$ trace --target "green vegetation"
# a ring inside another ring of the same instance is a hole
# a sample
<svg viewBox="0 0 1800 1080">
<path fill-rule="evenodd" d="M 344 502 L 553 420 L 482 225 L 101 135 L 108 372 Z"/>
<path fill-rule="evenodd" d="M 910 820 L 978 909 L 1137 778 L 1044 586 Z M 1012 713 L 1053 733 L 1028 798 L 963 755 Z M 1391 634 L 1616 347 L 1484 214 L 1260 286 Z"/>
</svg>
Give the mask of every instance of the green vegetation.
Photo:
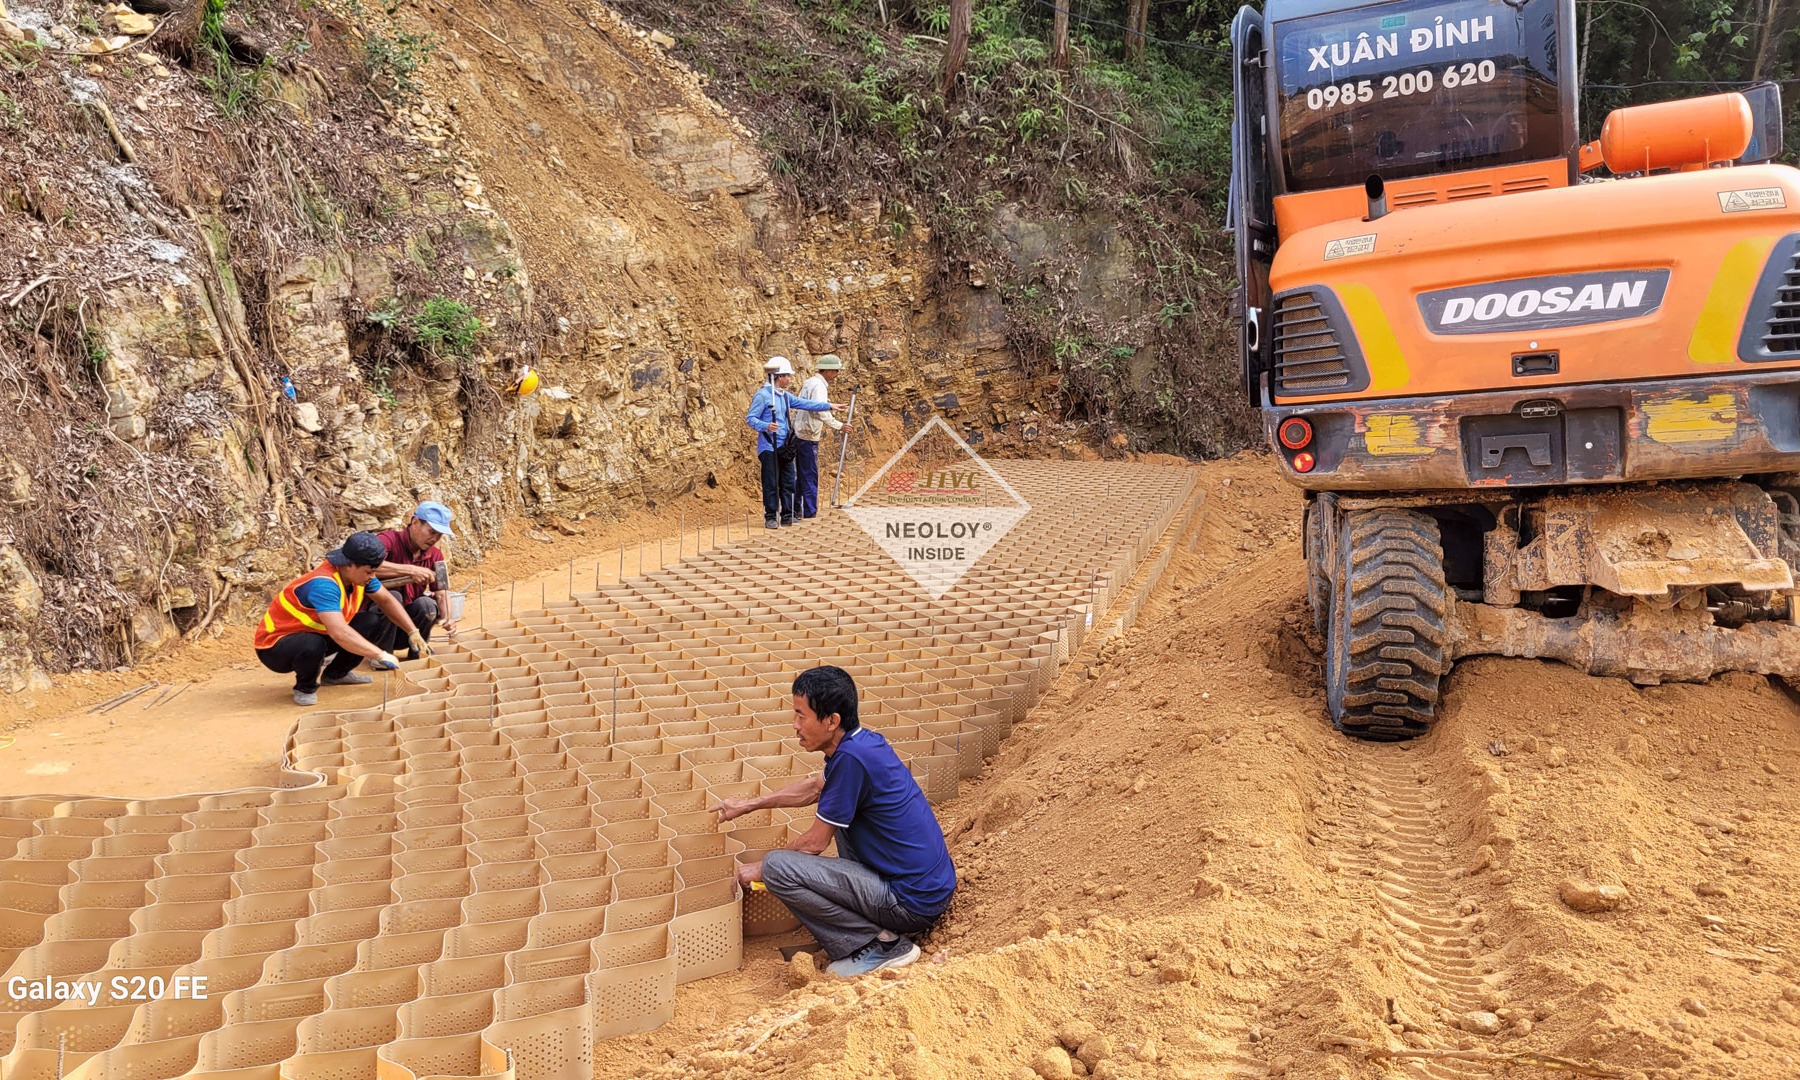
<svg viewBox="0 0 1800 1080">
<path fill-rule="evenodd" d="M 368 19 L 360 0 L 345 0 L 342 6 L 347 13 L 357 20 L 362 36 L 364 66 L 377 93 L 393 101 L 404 101 L 416 98 L 422 88 L 416 77 L 426 65 L 437 46 L 432 35 L 390 28 L 401 5 L 399 0 L 386 0 L 383 6 L 384 21 Z"/>
<path fill-rule="evenodd" d="M 966 263 L 982 266 L 1006 303 L 1008 335 L 1025 372 L 1056 371 L 1063 414 L 1127 424 L 1162 448 L 1217 454 L 1261 439 L 1237 382 L 1229 236 L 1223 232 L 1229 170 L 1230 72 L 1228 29 L 1241 0 L 1195 0 L 1151 5 L 1147 0 L 1088 0 L 1071 4 L 1066 68 L 1056 64 L 1051 47 L 1054 0 L 972 0 L 967 58 L 946 92 L 941 73 L 951 21 L 949 0 L 700 0 L 675 6 L 656 0 L 617 0 L 626 15 L 675 33 L 677 55 L 712 77 L 711 89 L 761 131 L 773 178 L 803 207 L 838 211 L 879 198 L 888 234 L 902 240 L 918 223 L 929 227 L 940 272 L 953 277 Z M 1799 8 L 1753 0 L 1677 0 L 1650 8 L 1628 0 L 1578 0 L 1580 63 L 1590 88 L 1582 109 L 1583 138 L 1594 138 L 1607 109 L 1800 73 Z M 1100 313 L 1082 255 L 1051 243 L 1043 256 L 1007 230 L 1020 221 L 1090 246 L 1124 243 L 1134 258 L 1136 314 Z M 1141 364 L 1121 363 L 1122 350 L 1159 357 L 1146 379 Z"/>
<path fill-rule="evenodd" d="M 272 77 L 273 57 L 266 57 L 255 65 L 241 66 L 234 60 L 224 25 L 229 0 L 203 0 L 200 22 L 200 52 L 211 70 L 200 75 L 199 80 L 215 100 L 224 116 L 240 118 L 268 98 L 268 80 Z"/>
<path fill-rule="evenodd" d="M 421 346 L 435 355 L 453 358 L 462 358 L 470 355 L 484 327 L 470 305 L 440 296 L 426 301 L 412 325 L 414 339 Z"/>
<path fill-rule="evenodd" d="M 388 331 L 393 331 L 400 325 L 403 312 L 402 304 L 397 297 L 389 297 L 369 310 L 365 316 L 368 322 Z"/>
<path fill-rule="evenodd" d="M 21 42 L 0 46 L 0 56 L 14 71 L 27 72 L 35 68 L 43 53 L 44 47 L 36 42 Z"/>
<path fill-rule="evenodd" d="M 1034 0 L 975 0 L 967 59 L 947 96 L 940 75 L 950 11 L 943 0 L 767 0 L 751 7 L 713 0 L 677 6 L 622 0 L 627 13 L 674 27 L 682 57 L 713 76 L 712 87 L 761 131 L 775 178 L 804 205 L 837 211 L 878 198 L 887 234 L 903 240 L 916 224 L 929 227 L 943 273 L 978 264 L 1007 305 L 1009 339 L 1026 373 L 1059 375 L 1062 412 L 1073 417 L 1116 416 L 1168 448 L 1220 454 L 1248 442 L 1255 430 L 1219 359 L 1229 353 L 1228 294 L 1218 273 L 1195 273 L 1196 266 L 1224 267 L 1229 247 L 1220 232 L 1229 159 L 1226 59 L 1215 47 L 1224 25 L 1187 47 L 1152 49 L 1134 58 L 1108 27 L 1073 22 L 1068 69 L 1052 64 L 1048 7 Z M 1095 310 L 1083 246 L 1125 251 L 1137 265 L 1130 291 L 1155 318 Z M 1142 348 L 1166 358 L 1146 379 L 1119 358 Z M 1049 243 L 1024 247 L 1006 222 L 1048 231 Z M 1080 9 L 1097 20 L 1124 16 L 1099 2 Z"/>
<path fill-rule="evenodd" d="M 83 355 L 88 365 L 94 368 L 98 368 L 110 358 L 110 350 L 98 333 L 90 329 L 83 329 L 81 336 L 81 344 Z"/>
<path fill-rule="evenodd" d="M 394 378 L 401 365 L 427 367 L 438 377 L 446 377 L 473 364 L 472 353 L 485 327 L 468 304 L 439 295 L 423 302 L 409 317 L 410 304 L 399 297 L 388 297 L 371 306 L 364 314 L 365 322 L 379 331 L 354 351 L 369 387 L 389 408 L 398 404 Z"/>
</svg>

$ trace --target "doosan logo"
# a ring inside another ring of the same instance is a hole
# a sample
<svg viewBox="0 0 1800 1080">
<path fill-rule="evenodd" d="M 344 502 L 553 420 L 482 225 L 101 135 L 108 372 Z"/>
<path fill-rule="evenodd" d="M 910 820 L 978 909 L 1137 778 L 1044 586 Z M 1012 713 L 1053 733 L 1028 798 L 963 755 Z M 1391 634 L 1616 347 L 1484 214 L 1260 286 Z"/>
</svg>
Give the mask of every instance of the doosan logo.
<svg viewBox="0 0 1800 1080">
<path fill-rule="evenodd" d="M 1643 316 L 1658 311 L 1665 295 L 1669 270 L 1645 270 L 1564 275 L 1489 283 L 1420 294 L 1419 306 L 1432 333 L 1444 335 L 1525 331 L 1607 322 Z"/>
</svg>

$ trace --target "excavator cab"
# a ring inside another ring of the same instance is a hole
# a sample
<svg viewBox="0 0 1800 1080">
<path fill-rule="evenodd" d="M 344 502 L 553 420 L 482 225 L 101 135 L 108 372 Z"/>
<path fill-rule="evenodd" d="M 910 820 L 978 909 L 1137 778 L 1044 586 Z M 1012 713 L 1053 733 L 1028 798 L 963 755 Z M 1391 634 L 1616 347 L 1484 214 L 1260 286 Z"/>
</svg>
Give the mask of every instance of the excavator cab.
<svg viewBox="0 0 1800 1080">
<path fill-rule="evenodd" d="M 1271 0 L 1264 12 L 1241 8 L 1232 27 L 1235 101 L 1231 203 L 1244 310 L 1246 387 L 1255 401 L 1275 343 L 1259 332 L 1268 327 L 1267 280 L 1279 234 L 1283 237 L 1317 224 L 1382 214 L 1395 207 L 1576 183 L 1579 175 L 1573 0 L 1405 0 L 1349 7 L 1318 0 Z M 1326 256 L 1358 253 L 1363 237 L 1348 237 Z"/>
<path fill-rule="evenodd" d="M 1776 85 L 1613 112 L 1593 144 L 1579 143 L 1574 0 L 1269 0 L 1236 15 L 1229 225 L 1235 235 L 1244 391 L 1261 413 L 1276 467 L 1307 495 L 1303 524 L 1310 608 L 1324 644 L 1325 697 L 1333 724 L 1360 737 L 1397 740 L 1423 733 L 1435 717 L 1442 679 L 1459 657 L 1481 654 L 1550 658 L 1646 684 L 1745 669 L 1800 678 L 1800 628 L 1793 624 L 1800 562 L 1800 172 L 1780 164 L 1780 96 Z"/>
</svg>

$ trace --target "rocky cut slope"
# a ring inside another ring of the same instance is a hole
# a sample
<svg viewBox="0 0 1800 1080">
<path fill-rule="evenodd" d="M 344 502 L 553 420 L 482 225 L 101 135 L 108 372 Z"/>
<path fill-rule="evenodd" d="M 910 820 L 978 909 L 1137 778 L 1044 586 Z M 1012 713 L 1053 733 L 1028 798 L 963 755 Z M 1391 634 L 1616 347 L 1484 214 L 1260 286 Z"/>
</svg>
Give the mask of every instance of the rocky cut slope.
<svg viewBox="0 0 1800 1080">
<path fill-rule="evenodd" d="M 1019 370 L 996 297 L 979 285 L 929 279 L 921 230 L 894 232 L 873 205 L 840 219 L 802 218 L 775 196 L 754 136 L 711 101 L 699 79 L 607 9 L 573 0 L 467 8 L 429 2 L 382 11 L 280 0 L 142 0 L 102 7 L 90 0 L 15 0 L 0 30 L 0 398 L 0 689 L 19 690 L 55 670 L 116 665 L 259 608 L 270 590 L 351 528 L 393 525 L 419 497 L 446 500 L 459 514 L 459 558 L 477 553 L 511 514 L 606 512 L 752 480 L 740 410 L 765 354 L 843 354 L 870 410 L 859 435 L 890 442 L 937 410 L 990 447 L 1063 437 L 1040 417 L 1055 386 Z M 542 371 L 547 391 L 523 400 L 503 391 L 522 363 Z"/>
</svg>

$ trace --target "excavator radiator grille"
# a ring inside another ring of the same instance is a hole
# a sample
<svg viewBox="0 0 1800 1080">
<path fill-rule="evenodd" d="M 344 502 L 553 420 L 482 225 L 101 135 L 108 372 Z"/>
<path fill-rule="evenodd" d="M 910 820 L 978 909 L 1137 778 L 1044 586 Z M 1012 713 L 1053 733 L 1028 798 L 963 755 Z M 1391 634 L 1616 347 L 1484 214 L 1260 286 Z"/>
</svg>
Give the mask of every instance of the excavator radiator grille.
<svg viewBox="0 0 1800 1080">
<path fill-rule="evenodd" d="M 1762 337 L 1763 348 L 1770 354 L 1788 356 L 1800 354 L 1800 245 L 1791 246 L 1782 280 L 1778 283 Z"/>
<path fill-rule="evenodd" d="M 1301 394 L 1354 389 L 1355 372 L 1324 301 L 1312 292 L 1299 290 L 1276 298 L 1273 345 L 1276 393 Z"/>
</svg>

